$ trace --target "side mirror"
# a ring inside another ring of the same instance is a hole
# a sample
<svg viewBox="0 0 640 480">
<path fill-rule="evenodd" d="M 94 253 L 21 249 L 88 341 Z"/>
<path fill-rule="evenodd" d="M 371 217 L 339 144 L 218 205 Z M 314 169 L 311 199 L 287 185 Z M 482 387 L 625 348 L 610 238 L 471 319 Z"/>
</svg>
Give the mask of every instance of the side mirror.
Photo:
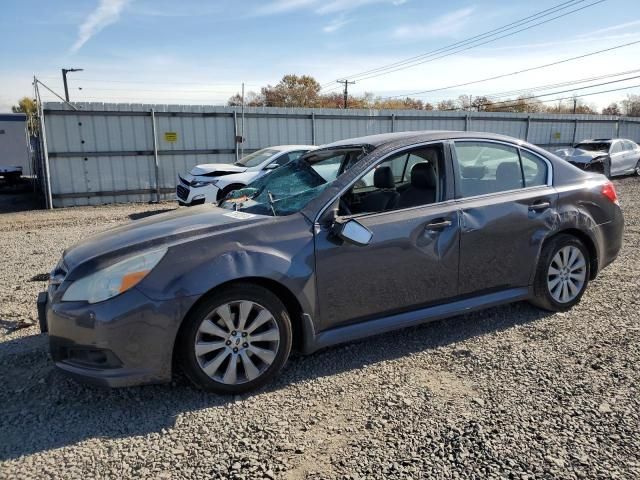
<svg viewBox="0 0 640 480">
<path fill-rule="evenodd" d="M 278 168 L 280 166 L 276 163 L 271 163 L 264 167 L 264 170 L 273 170 Z"/>
<path fill-rule="evenodd" d="M 340 238 L 345 241 L 360 246 L 367 246 L 371 241 L 373 234 L 371 231 L 354 219 L 350 219 L 345 222 L 336 222 L 333 229 L 334 233 Z"/>
</svg>

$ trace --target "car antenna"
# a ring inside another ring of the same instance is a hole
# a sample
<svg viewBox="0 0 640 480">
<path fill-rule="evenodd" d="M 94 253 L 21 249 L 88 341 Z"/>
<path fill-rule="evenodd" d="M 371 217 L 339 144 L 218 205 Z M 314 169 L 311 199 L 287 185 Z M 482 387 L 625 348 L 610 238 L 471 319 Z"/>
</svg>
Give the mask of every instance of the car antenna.
<svg viewBox="0 0 640 480">
<path fill-rule="evenodd" d="M 267 191 L 269 203 L 270 206 L 274 217 L 277 216 L 275 211 L 274 204 L 274 198 L 270 190 Z"/>
</svg>

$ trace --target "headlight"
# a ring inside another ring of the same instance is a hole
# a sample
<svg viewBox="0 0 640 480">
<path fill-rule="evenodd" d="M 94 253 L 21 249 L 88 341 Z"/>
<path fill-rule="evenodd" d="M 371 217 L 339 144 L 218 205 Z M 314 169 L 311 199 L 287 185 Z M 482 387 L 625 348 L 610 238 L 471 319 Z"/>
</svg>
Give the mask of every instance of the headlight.
<svg viewBox="0 0 640 480">
<path fill-rule="evenodd" d="M 215 180 L 199 181 L 195 181 L 191 182 L 191 186 L 196 188 L 201 187 L 208 185 L 214 185 L 218 183 L 218 181 L 217 179 Z"/>
<path fill-rule="evenodd" d="M 156 266 L 168 250 L 165 248 L 148 252 L 128 258 L 73 282 L 63 294 L 62 301 L 86 301 L 90 303 L 97 303 L 113 297 L 130 289 L 138 283 Z"/>
</svg>

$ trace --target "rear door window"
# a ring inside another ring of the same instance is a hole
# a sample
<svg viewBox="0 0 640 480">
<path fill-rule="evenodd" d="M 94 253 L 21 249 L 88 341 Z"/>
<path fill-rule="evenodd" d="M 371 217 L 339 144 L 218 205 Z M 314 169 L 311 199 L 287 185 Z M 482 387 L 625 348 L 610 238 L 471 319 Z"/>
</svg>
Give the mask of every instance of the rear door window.
<svg viewBox="0 0 640 480">
<path fill-rule="evenodd" d="M 461 195 L 465 197 L 494 193 L 522 188 L 524 184 L 518 151 L 516 148 L 501 144 L 485 142 L 455 142 L 455 149 L 458 166 L 458 182 Z"/>
</svg>

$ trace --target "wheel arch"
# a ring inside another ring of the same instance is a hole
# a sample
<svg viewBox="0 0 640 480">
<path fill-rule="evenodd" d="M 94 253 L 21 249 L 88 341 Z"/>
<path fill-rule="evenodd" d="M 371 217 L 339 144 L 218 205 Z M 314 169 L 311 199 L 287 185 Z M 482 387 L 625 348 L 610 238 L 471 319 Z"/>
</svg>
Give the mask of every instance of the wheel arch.
<svg viewBox="0 0 640 480">
<path fill-rule="evenodd" d="M 246 183 L 236 182 L 232 182 L 218 190 L 217 196 L 217 200 L 221 200 L 223 197 L 223 193 L 226 195 L 229 191 L 237 189 L 246 187 Z"/>
<path fill-rule="evenodd" d="M 595 242 L 587 232 L 574 227 L 569 227 L 554 232 L 546 238 L 541 246 L 541 248 L 552 239 L 561 234 L 567 234 L 575 237 L 583 243 L 587 249 L 589 256 L 590 275 L 589 278 L 591 280 L 595 279 L 598 273 L 598 268 L 599 264 L 598 257 L 598 253 Z"/>
<path fill-rule="evenodd" d="M 304 351 L 305 328 L 308 328 L 302 317 L 304 312 L 302 306 L 294 294 L 284 285 L 272 279 L 261 277 L 244 277 L 230 280 L 215 286 L 201 295 L 199 299 L 188 309 L 181 321 L 174 339 L 172 354 L 172 365 L 175 365 L 176 357 L 176 350 L 179 344 L 178 340 L 182 334 L 185 323 L 185 319 L 207 299 L 221 290 L 232 286 L 243 285 L 256 285 L 268 290 L 279 298 L 285 306 L 290 316 L 293 337 L 292 351 Z"/>
</svg>

